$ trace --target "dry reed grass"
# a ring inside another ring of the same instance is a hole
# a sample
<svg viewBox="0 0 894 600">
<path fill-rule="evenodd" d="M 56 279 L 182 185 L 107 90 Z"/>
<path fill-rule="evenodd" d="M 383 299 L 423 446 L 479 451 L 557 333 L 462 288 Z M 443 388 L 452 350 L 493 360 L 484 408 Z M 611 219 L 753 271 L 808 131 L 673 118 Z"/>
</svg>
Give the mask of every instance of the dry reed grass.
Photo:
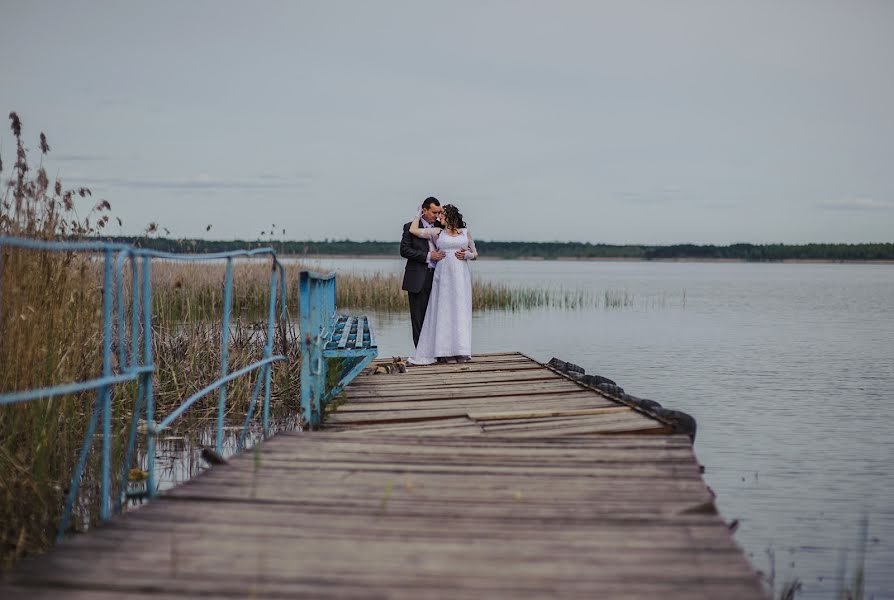
<svg viewBox="0 0 894 600">
<path fill-rule="evenodd" d="M 194 320 L 210 319 L 221 312 L 223 297 L 221 284 L 225 268 L 223 263 L 209 265 L 168 261 L 157 263 L 153 268 L 153 283 L 155 311 L 169 319 Z M 598 308 L 604 298 L 586 290 L 515 286 L 508 283 L 476 280 L 472 287 L 473 310 L 519 310 L 543 307 L 566 309 Z M 388 312 L 403 312 L 408 310 L 407 293 L 401 290 L 401 276 L 397 274 L 374 273 L 370 274 L 340 273 L 337 281 L 336 304 L 344 310 L 361 309 Z M 249 319 L 258 318 L 266 313 L 267 291 L 269 284 L 269 265 L 265 262 L 247 260 L 235 262 L 234 270 L 234 313 Z M 297 306 L 297 290 L 298 272 L 309 267 L 300 263 L 291 262 L 286 265 L 286 280 L 291 284 L 289 306 Z M 632 294 L 621 292 L 605 292 L 604 304 L 607 309 L 631 306 L 633 302 Z"/>
<path fill-rule="evenodd" d="M 71 253 L 40 252 L 3 247 L 0 251 L 0 389 L 3 393 L 94 377 L 99 370 L 101 337 L 97 323 L 101 299 L 101 287 L 86 274 L 93 269 L 85 258 Z M 52 537 L 88 417 L 91 403 L 80 397 L 65 397 L 0 408 L 0 564 L 7 564 L 24 553 L 44 548 Z M 89 189 L 64 190 L 58 179 L 51 188 L 41 160 L 50 149 L 44 134 L 40 134 L 40 164 L 33 176 L 21 134 L 21 122 L 14 112 L 9 116 L 16 143 L 16 161 L 0 201 L 0 234 L 48 240 L 80 236 L 96 232 L 107 224 L 109 204 L 102 200 L 89 215 L 79 220 L 74 210 L 74 196 L 90 197 Z"/>
<path fill-rule="evenodd" d="M 0 251 L 0 393 L 91 379 L 101 374 L 102 320 L 102 270 L 95 254 L 39 251 L 2 247 Z M 97 393 L 80 394 L 0 407 L 0 568 L 7 567 L 22 555 L 41 551 L 51 545 Z M 185 280 L 159 281 L 163 293 L 157 295 L 153 313 L 156 416 L 165 416 L 184 399 L 219 376 L 222 270 L 196 267 L 178 272 Z M 40 137 L 41 166 L 32 171 L 21 134 L 22 124 L 14 113 L 9 116 L 16 143 L 16 160 L 9 180 L 0 197 L 0 235 L 47 240 L 74 239 L 99 235 L 109 220 L 110 204 L 102 199 L 89 214 L 80 218 L 75 210 L 74 197 L 88 199 L 92 193 L 86 188 L 66 191 L 58 180 L 51 187 L 41 161 L 50 148 L 43 133 Z M 243 318 L 245 307 L 266 306 L 269 283 L 269 265 L 264 268 L 267 285 L 245 285 L 238 279 L 238 289 L 252 297 L 235 296 L 236 314 L 229 350 L 229 366 L 232 371 L 261 358 L 268 332 Z M 298 399 L 298 345 L 282 341 L 296 335 L 292 329 L 277 330 L 276 348 L 289 347 L 288 363 L 278 363 L 273 367 L 272 404 L 274 417 L 296 410 Z M 136 395 L 135 382 L 113 388 L 113 465 L 121 466 L 126 435 Z M 76 527 L 96 520 L 99 493 L 97 445 L 86 468 L 76 511 Z M 258 371 L 250 377 L 241 378 L 228 385 L 228 417 L 241 424 Z M 202 418 L 216 409 L 216 396 L 199 402 L 178 425 L 182 428 L 206 422 Z M 180 289 L 187 284 L 201 291 L 184 299 Z M 176 303 L 185 300 L 185 310 Z"/>
</svg>

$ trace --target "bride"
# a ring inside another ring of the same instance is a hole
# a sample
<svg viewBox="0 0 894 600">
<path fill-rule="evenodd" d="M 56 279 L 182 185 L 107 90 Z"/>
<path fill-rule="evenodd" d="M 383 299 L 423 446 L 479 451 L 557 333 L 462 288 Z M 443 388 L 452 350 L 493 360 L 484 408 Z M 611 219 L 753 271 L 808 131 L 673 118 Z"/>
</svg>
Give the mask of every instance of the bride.
<svg viewBox="0 0 894 600">
<path fill-rule="evenodd" d="M 472 302 L 470 269 L 466 261 L 476 259 L 478 255 L 461 213 L 453 204 L 443 206 L 442 221 L 444 228 L 421 228 L 419 216 L 412 221 L 409 232 L 415 236 L 427 239 L 437 249 L 446 252 L 446 257 L 436 263 L 430 297 L 415 353 L 409 360 L 409 364 L 424 365 L 447 361 L 452 358 L 458 362 L 469 362 L 471 358 L 471 324 Z"/>
</svg>

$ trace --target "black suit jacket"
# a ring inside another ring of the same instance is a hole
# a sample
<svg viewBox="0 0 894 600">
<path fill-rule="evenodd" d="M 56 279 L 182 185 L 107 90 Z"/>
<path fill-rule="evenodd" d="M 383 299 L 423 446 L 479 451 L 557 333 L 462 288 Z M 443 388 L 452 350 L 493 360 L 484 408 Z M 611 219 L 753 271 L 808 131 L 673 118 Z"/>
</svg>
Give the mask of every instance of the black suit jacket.
<svg viewBox="0 0 894 600">
<path fill-rule="evenodd" d="M 407 222 L 403 227 L 403 232 L 400 244 L 400 255 L 407 260 L 402 286 L 402 290 L 414 293 L 420 292 L 424 286 L 428 267 L 427 258 L 429 251 L 429 244 L 427 239 L 419 238 L 411 234 L 409 230 L 411 223 Z"/>
</svg>

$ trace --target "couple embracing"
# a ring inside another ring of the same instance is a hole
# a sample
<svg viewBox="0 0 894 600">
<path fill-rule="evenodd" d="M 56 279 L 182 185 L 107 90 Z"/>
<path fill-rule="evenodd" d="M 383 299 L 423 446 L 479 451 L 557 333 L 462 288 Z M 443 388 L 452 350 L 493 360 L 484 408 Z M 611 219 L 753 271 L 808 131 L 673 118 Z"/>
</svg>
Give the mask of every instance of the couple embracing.
<svg viewBox="0 0 894 600">
<path fill-rule="evenodd" d="M 401 256 L 407 259 L 402 288 L 408 292 L 415 352 L 409 364 L 424 365 L 447 361 L 466 362 L 471 361 L 471 327 L 472 305 L 471 278 L 467 261 L 476 259 L 478 255 L 461 213 L 453 204 L 447 204 L 442 207 L 436 198 L 430 197 L 424 201 L 416 218 L 404 225 L 400 248 Z"/>
</svg>

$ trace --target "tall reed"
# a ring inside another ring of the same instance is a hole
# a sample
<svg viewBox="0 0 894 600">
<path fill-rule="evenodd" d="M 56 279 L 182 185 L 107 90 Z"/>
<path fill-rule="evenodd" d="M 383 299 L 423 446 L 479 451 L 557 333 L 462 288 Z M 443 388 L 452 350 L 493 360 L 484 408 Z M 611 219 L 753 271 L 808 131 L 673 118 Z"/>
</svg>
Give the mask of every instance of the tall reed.
<svg viewBox="0 0 894 600">
<path fill-rule="evenodd" d="M 92 270 L 89 260 L 72 253 L 52 253 L 0 247 L 0 391 L 7 392 L 96 377 L 100 366 L 100 330 L 96 325 L 101 299 L 101 287 L 87 275 Z M 18 555 L 45 547 L 52 536 L 91 408 L 86 398 L 70 396 L 0 408 L 0 563 L 7 564 Z M 40 136 L 40 164 L 33 172 L 22 136 L 22 125 L 16 113 L 10 113 L 11 128 L 16 142 L 16 158 L 11 176 L 0 200 L 0 234 L 48 240 L 88 235 L 102 229 L 107 222 L 108 202 L 100 201 L 89 214 L 79 220 L 74 209 L 74 197 L 89 198 L 89 189 L 63 189 L 59 179 L 51 186 L 42 162 L 50 147 L 43 132 Z"/>
<path fill-rule="evenodd" d="M 101 374 L 102 322 L 102 272 L 95 253 L 49 252 L 0 247 L 0 393 L 31 389 L 94 378 Z M 38 552 L 51 545 L 97 393 L 91 392 L 0 407 L 0 567 L 7 567 L 24 554 Z M 156 416 L 167 416 L 181 401 L 219 376 L 222 269 L 194 267 L 176 272 L 187 279 L 162 281 L 153 308 Z M 13 113 L 10 118 L 17 154 L 9 180 L 0 197 L 0 235 L 47 240 L 72 240 L 100 235 L 109 221 L 110 204 L 102 199 L 83 217 L 75 211 L 75 198 L 89 202 L 92 192 L 88 188 L 64 189 L 58 179 L 51 186 L 42 163 L 50 148 L 44 134 L 40 134 L 40 162 L 36 170 L 30 166 L 19 117 Z M 269 291 L 269 262 L 265 270 L 266 285 L 238 285 L 229 351 L 229 370 L 240 369 L 261 357 L 268 332 L 245 317 L 246 312 L 267 304 Z M 294 330 L 277 328 L 276 351 L 287 348 L 289 361 L 273 366 L 272 400 L 274 416 L 294 413 L 297 408 L 299 360 Z M 120 466 L 137 388 L 131 383 L 113 387 L 113 464 Z M 81 527 L 96 520 L 99 494 L 97 444 L 81 483 L 74 526 Z M 228 416 L 240 424 L 259 370 L 228 385 Z M 186 427 L 202 422 L 202 417 L 216 411 L 216 398 L 207 398 L 197 404 L 177 426 Z M 187 286 L 197 291 L 185 297 L 180 288 Z"/>
<path fill-rule="evenodd" d="M 172 319 L 210 319 L 221 310 L 223 298 L 220 285 L 225 268 L 224 264 L 204 265 L 170 262 L 160 262 L 153 267 L 153 282 L 155 308 L 158 313 Z M 622 308 L 633 306 L 634 295 L 627 291 L 607 291 L 603 297 L 588 290 L 512 285 L 504 282 L 475 279 L 472 288 L 473 310 L 520 310 L 543 307 L 561 309 Z M 389 312 L 402 312 L 408 309 L 407 293 L 401 290 L 401 276 L 396 274 L 376 273 L 368 274 L 340 273 L 337 280 L 337 305 L 343 309 L 368 309 Z M 249 319 L 257 318 L 265 313 L 269 280 L 269 267 L 257 261 L 238 261 L 234 269 L 234 314 L 240 314 Z M 299 271 L 308 267 L 301 263 L 287 263 L 287 280 L 295 288 Z M 293 288 L 289 294 L 298 292 Z"/>
</svg>

